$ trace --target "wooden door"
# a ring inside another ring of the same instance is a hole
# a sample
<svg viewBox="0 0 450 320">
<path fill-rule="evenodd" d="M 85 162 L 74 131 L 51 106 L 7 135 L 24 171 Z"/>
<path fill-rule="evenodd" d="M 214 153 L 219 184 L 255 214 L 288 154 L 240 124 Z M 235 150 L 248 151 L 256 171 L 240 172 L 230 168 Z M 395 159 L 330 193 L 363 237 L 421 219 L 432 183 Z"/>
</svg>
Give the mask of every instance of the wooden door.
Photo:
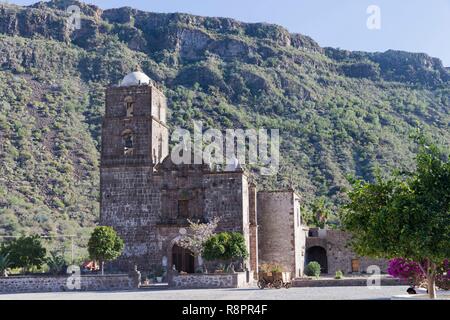
<svg viewBox="0 0 450 320">
<path fill-rule="evenodd" d="M 194 256 L 190 250 L 181 247 L 177 245 L 174 245 L 172 251 L 172 264 L 176 266 L 175 267 L 178 272 L 183 271 L 189 273 L 194 273 Z"/>
</svg>

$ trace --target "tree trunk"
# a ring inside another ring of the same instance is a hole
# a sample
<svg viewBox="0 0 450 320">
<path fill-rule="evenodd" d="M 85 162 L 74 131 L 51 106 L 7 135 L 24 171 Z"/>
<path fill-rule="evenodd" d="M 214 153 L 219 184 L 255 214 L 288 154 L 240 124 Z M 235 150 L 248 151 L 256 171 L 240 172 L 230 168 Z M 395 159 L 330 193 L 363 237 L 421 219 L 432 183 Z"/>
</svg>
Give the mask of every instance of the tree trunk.
<svg viewBox="0 0 450 320">
<path fill-rule="evenodd" d="M 436 276 L 436 264 L 434 263 L 429 263 L 429 266 L 427 272 L 427 279 L 429 299 L 435 299 L 436 297 L 436 288 L 435 284 Z"/>
<path fill-rule="evenodd" d="M 104 273 L 104 261 L 101 261 L 101 274 L 103 277 Z"/>
</svg>

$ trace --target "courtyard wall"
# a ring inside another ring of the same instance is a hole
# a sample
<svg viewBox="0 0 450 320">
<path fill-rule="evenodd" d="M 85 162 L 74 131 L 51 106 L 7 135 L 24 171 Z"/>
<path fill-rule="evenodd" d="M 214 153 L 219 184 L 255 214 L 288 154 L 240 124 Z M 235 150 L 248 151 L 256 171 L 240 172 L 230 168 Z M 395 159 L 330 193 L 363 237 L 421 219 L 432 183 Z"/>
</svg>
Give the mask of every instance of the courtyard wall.
<svg viewBox="0 0 450 320">
<path fill-rule="evenodd" d="M 326 250 L 326 256 L 328 268 L 328 274 L 335 274 L 336 271 L 341 270 L 344 274 L 353 273 L 366 273 L 369 266 L 374 265 L 380 267 L 380 271 L 384 274 L 387 270 L 388 262 L 386 259 L 376 259 L 360 256 L 355 253 L 350 246 L 351 235 L 347 232 L 340 230 L 310 230 L 315 231 L 306 238 L 306 250 L 313 247 L 321 247 Z M 352 269 L 352 260 L 357 260 L 359 265 L 356 271 Z"/>
<path fill-rule="evenodd" d="M 249 287 L 254 285 L 253 275 L 249 272 L 236 272 L 238 273 L 196 274 L 183 274 L 173 275 L 169 277 L 169 286 L 176 288 L 194 289 L 207 288 L 238 288 Z"/>
<path fill-rule="evenodd" d="M 75 289 L 74 282 L 71 281 L 70 275 L 64 276 L 55 276 L 41 275 L 0 277 L 0 294 L 11 293 L 44 292 L 82 291 L 102 291 L 125 290 L 130 290 L 138 287 L 136 280 L 133 276 L 125 274 L 115 274 L 113 275 L 84 275 L 80 276 L 80 289 Z"/>
</svg>

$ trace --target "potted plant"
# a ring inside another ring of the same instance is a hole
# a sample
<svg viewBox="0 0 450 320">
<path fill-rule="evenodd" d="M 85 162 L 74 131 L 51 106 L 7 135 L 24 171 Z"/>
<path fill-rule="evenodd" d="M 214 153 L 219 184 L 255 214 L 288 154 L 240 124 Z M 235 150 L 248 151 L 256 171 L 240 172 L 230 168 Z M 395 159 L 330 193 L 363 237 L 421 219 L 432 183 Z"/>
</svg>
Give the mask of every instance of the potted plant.
<svg viewBox="0 0 450 320">
<path fill-rule="evenodd" d="M 260 272 L 261 276 L 266 277 L 278 277 L 284 272 L 284 268 L 280 265 L 273 263 L 268 263 L 266 264 L 262 264 L 260 267 Z"/>
<path fill-rule="evenodd" d="M 282 273 L 284 270 L 285 269 L 281 266 L 277 264 L 273 264 L 271 270 L 272 273 Z"/>
<path fill-rule="evenodd" d="M 337 270 L 335 273 L 335 279 L 342 279 L 343 277 L 343 272 L 341 270 Z"/>
<path fill-rule="evenodd" d="M 203 274 L 204 272 L 203 273 L 203 268 L 202 267 L 198 267 L 195 271 L 196 274 Z"/>
<path fill-rule="evenodd" d="M 161 283 L 162 281 L 163 276 L 164 274 L 162 270 L 156 273 L 156 282 Z"/>
<path fill-rule="evenodd" d="M 214 272 L 217 273 L 224 273 L 225 267 L 221 262 L 220 264 L 218 264 Z"/>
</svg>

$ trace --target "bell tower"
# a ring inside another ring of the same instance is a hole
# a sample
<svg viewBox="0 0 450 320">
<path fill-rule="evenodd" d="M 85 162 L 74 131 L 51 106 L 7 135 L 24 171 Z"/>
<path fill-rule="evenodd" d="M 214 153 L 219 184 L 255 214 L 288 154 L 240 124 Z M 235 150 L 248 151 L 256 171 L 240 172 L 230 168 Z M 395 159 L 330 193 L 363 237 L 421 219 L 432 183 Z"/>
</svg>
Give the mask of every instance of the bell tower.
<svg viewBox="0 0 450 320">
<path fill-rule="evenodd" d="M 154 254 L 151 249 L 142 245 L 146 241 L 152 241 L 152 237 L 156 237 L 156 232 L 151 231 L 156 219 L 160 204 L 159 198 L 155 195 L 159 194 L 159 185 L 154 179 L 154 169 L 156 164 L 161 163 L 168 154 L 168 128 L 166 124 L 167 105 L 165 96 L 143 72 L 132 72 L 124 77 L 120 85 L 108 87 L 106 91 L 106 108 L 102 126 L 102 136 L 100 178 L 101 197 L 100 202 L 100 224 L 113 227 L 124 241 L 125 245 L 123 254 L 113 265 L 121 270 L 131 269 L 135 264 L 142 266 L 148 264 L 148 258 Z M 129 261 L 128 256 L 141 257 L 137 260 Z"/>
<path fill-rule="evenodd" d="M 168 129 L 166 121 L 167 106 L 165 96 L 143 72 L 133 72 L 124 77 L 120 86 L 110 86 L 106 93 L 106 107 L 102 130 L 102 150 L 101 154 L 102 166 L 144 165 L 153 166 L 162 161 L 168 154 Z"/>
</svg>

